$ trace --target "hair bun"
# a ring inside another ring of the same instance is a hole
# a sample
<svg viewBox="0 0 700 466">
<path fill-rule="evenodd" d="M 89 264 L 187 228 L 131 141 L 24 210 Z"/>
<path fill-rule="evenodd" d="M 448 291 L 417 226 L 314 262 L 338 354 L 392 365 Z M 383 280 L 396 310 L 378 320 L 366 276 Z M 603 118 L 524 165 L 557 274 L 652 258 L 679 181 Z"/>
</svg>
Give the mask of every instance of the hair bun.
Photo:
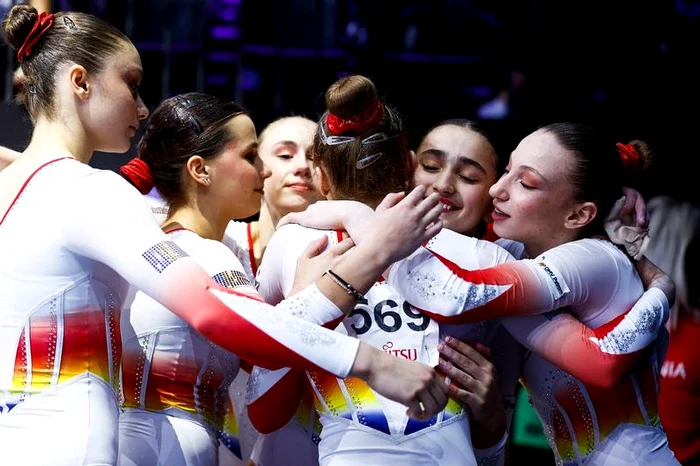
<svg viewBox="0 0 700 466">
<path fill-rule="evenodd" d="M 25 4 L 20 4 L 14 6 L 7 14 L 4 19 L 2 25 L 5 42 L 14 48 L 19 49 L 24 43 L 37 20 L 39 13 L 35 7 Z"/>
<path fill-rule="evenodd" d="M 149 165 L 140 158 L 134 158 L 120 168 L 120 174 L 139 190 L 140 193 L 144 195 L 148 194 L 154 186 L 153 177 Z"/>
<path fill-rule="evenodd" d="M 374 84 L 369 78 L 359 75 L 352 75 L 340 79 L 330 86 L 325 95 L 326 105 L 330 113 L 342 118 L 347 118 L 360 113 L 370 108 L 374 105 L 378 98 L 377 90 Z"/>
</svg>

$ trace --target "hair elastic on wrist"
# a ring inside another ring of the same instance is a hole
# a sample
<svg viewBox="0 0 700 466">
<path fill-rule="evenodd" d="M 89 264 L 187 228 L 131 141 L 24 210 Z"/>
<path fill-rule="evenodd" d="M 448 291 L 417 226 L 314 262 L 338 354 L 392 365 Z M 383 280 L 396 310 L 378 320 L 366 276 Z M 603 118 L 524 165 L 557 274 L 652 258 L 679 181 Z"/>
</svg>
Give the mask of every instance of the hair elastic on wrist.
<svg viewBox="0 0 700 466">
<path fill-rule="evenodd" d="M 354 296 L 358 299 L 364 299 L 364 295 L 358 291 L 350 284 L 344 280 L 334 272 L 330 269 L 323 274 L 329 276 L 333 281 L 347 292 L 347 294 Z"/>
</svg>

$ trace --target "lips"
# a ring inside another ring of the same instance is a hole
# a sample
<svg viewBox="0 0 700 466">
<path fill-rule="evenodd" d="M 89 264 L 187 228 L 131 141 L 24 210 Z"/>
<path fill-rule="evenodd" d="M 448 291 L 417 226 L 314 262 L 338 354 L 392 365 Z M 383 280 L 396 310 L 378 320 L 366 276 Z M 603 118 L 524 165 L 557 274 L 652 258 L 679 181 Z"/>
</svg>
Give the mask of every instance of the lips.
<svg viewBox="0 0 700 466">
<path fill-rule="evenodd" d="M 299 183 L 295 183 L 289 184 L 287 186 L 288 188 L 298 192 L 307 192 L 313 190 L 313 186 L 308 183 L 302 182 L 297 182 Z"/>
<path fill-rule="evenodd" d="M 492 218 L 495 222 L 496 221 L 504 220 L 510 217 L 510 216 L 496 207 L 494 207 L 494 209 L 492 213 Z"/>
<path fill-rule="evenodd" d="M 446 198 L 440 198 L 440 202 L 442 207 L 442 212 L 450 212 L 458 209 L 452 201 Z"/>
</svg>

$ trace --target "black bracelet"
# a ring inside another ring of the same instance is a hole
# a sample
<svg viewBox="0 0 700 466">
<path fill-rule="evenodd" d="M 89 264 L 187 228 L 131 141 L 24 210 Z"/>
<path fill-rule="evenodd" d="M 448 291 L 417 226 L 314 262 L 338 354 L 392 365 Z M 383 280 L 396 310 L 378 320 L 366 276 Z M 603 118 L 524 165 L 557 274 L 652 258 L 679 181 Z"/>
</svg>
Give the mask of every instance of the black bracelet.
<svg viewBox="0 0 700 466">
<path fill-rule="evenodd" d="M 350 284 L 344 280 L 334 272 L 330 269 L 323 275 L 328 275 L 334 282 L 342 288 L 350 295 L 354 296 L 358 299 L 364 299 L 364 295 L 358 291 Z"/>
</svg>

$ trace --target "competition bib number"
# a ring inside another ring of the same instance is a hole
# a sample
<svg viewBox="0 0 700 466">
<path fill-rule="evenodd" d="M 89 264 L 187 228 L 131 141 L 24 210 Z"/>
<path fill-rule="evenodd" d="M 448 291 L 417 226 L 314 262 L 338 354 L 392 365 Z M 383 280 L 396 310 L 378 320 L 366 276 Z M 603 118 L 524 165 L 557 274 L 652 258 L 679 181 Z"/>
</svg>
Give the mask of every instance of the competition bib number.
<svg viewBox="0 0 700 466">
<path fill-rule="evenodd" d="M 403 303 L 401 311 L 398 310 L 399 306 L 394 300 L 384 300 L 376 304 L 373 309 L 369 305 L 367 299 L 360 299 L 356 308 L 350 313 L 348 317 L 353 319 L 351 326 L 358 336 L 367 333 L 375 323 L 383 332 L 392 333 L 399 331 L 405 323 L 406 327 L 411 330 L 417 332 L 424 332 L 428 327 L 431 321 L 428 317 L 413 309 L 407 301 Z"/>
</svg>

